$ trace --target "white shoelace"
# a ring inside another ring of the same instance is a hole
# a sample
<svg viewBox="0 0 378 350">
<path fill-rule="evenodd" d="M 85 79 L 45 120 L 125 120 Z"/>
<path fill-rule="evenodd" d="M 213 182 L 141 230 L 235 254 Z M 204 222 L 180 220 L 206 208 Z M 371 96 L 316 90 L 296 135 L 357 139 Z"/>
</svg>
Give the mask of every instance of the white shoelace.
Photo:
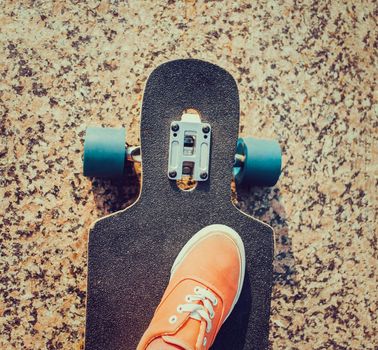
<svg viewBox="0 0 378 350">
<path fill-rule="evenodd" d="M 201 318 L 205 320 L 207 325 L 206 328 L 206 332 L 209 333 L 212 328 L 212 320 L 215 315 L 214 308 L 218 303 L 218 301 L 214 294 L 208 290 L 197 286 L 194 290 L 195 295 L 187 295 L 186 300 L 187 304 L 183 304 L 178 306 L 177 310 L 179 313 L 186 312 L 190 312 L 189 318 L 190 317 L 201 322 Z M 203 305 L 194 303 L 196 301 L 200 301 Z"/>
</svg>

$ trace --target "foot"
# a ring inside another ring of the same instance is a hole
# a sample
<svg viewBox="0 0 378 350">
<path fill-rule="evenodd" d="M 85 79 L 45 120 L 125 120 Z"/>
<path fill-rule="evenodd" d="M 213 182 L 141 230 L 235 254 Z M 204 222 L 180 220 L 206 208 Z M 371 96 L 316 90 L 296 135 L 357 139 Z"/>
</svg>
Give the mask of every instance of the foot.
<svg viewBox="0 0 378 350">
<path fill-rule="evenodd" d="M 171 276 L 168 286 L 149 326 L 138 345 L 137 350 L 161 350 L 171 349 L 194 350 L 206 350 L 211 347 L 220 328 L 232 311 L 240 295 L 244 279 L 245 265 L 245 257 L 244 246 L 240 237 L 233 229 L 224 225 L 211 225 L 202 229 L 189 240 L 177 257 L 171 270 Z"/>
</svg>

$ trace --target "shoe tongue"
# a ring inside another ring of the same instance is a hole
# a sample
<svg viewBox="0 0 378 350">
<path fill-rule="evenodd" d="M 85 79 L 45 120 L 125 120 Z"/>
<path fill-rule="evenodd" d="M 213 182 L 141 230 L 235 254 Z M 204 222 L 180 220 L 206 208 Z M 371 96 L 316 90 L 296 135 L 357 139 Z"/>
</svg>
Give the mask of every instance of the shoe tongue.
<svg viewBox="0 0 378 350">
<path fill-rule="evenodd" d="M 175 334 L 162 336 L 163 339 L 166 343 L 182 347 L 185 350 L 195 350 L 198 348 L 198 344 L 202 344 L 206 323 L 190 318 L 186 322 Z"/>
</svg>

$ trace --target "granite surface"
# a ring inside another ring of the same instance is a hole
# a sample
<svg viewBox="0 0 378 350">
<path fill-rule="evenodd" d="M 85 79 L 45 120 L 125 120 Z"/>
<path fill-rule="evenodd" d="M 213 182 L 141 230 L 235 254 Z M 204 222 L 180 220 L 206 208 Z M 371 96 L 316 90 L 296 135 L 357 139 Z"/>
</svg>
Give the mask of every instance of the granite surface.
<svg viewBox="0 0 378 350">
<path fill-rule="evenodd" d="M 378 117 L 377 86 L 378 7 L 375 1 L 142 1 L 2 1 L 0 14 L 0 340 L 0 349 L 83 349 L 86 287 L 86 252 L 89 225 L 96 219 L 127 206 L 135 200 L 139 190 L 136 174 L 129 173 L 129 184 L 83 178 L 81 162 L 84 132 L 87 125 L 126 126 L 128 144 L 139 144 L 139 116 L 144 84 L 149 74 L 157 65 L 171 59 L 190 57 L 203 59 L 217 64 L 230 71 L 238 82 L 241 101 L 241 135 L 278 138 L 284 152 L 283 175 L 275 188 L 240 190 L 234 199 L 238 207 L 273 226 L 276 232 L 276 251 L 270 337 L 271 349 L 378 349 L 377 234 Z"/>
</svg>

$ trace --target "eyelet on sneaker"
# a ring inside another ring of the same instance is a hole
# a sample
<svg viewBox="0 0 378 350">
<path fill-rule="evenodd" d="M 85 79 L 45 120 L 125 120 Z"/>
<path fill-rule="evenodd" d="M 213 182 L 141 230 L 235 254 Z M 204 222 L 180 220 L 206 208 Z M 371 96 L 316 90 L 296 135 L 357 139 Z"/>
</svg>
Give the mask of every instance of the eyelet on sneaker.
<svg viewBox="0 0 378 350">
<path fill-rule="evenodd" d="M 190 302 L 193 300 L 191 299 L 190 295 L 188 295 L 185 297 L 185 301 L 189 303 Z"/>
<path fill-rule="evenodd" d="M 183 309 L 182 305 L 179 305 L 177 308 L 177 312 L 180 313 L 184 312 L 183 311 Z"/>
<path fill-rule="evenodd" d="M 169 321 L 170 324 L 172 324 L 176 323 L 178 319 L 176 315 L 174 315 L 170 317 L 168 321 Z"/>
<path fill-rule="evenodd" d="M 215 300 L 213 303 L 214 306 L 218 305 L 218 300 L 216 297 Z"/>
<path fill-rule="evenodd" d="M 194 291 L 196 294 L 200 293 L 200 287 L 196 286 L 198 287 L 195 287 Z"/>
<path fill-rule="evenodd" d="M 207 338 L 205 337 L 203 341 L 203 346 L 205 347 L 207 343 Z"/>
</svg>

